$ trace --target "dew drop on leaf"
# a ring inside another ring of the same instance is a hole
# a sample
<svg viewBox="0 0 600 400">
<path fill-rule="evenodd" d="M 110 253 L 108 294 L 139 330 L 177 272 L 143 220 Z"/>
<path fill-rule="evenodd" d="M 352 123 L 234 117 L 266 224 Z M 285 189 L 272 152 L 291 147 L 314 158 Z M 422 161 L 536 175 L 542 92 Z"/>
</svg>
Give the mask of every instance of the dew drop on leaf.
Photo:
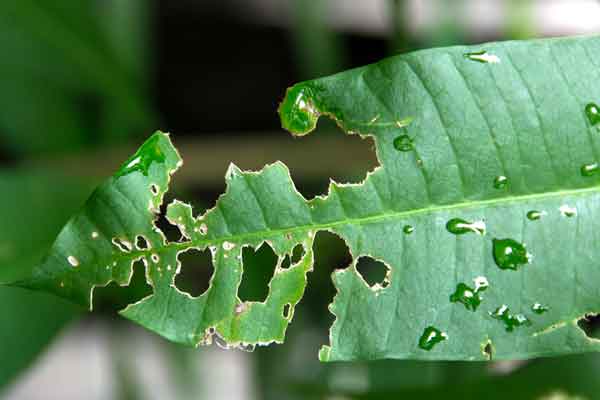
<svg viewBox="0 0 600 400">
<path fill-rule="evenodd" d="M 407 135 L 403 135 L 396 137 L 393 142 L 394 148 L 399 151 L 405 152 L 412 151 L 414 148 L 414 142 L 412 138 L 411 138 Z"/>
<path fill-rule="evenodd" d="M 502 189 L 506 187 L 508 183 L 508 179 L 506 176 L 500 175 L 501 176 L 497 176 L 494 180 L 494 188 L 498 189 Z"/>
<path fill-rule="evenodd" d="M 581 167 L 581 175 L 586 177 L 591 176 L 595 174 L 600 171 L 600 169 L 598 163 L 589 163 L 591 164 L 586 164 Z"/>
<path fill-rule="evenodd" d="M 443 341 L 448 339 L 447 334 L 432 326 L 428 326 L 424 331 L 422 335 L 419 340 L 419 347 L 424 350 L 428 351 L 432 350 L 435 345 Z"/>
<path fill-rule="evenodd" d="M 486 231 L 486 226 L 484 221 L 482 220 L 471 222 L 458 218 L 453 218 L 448 221 L 446 225 L 446 229 L 451 233 L 456 235 L 460 235 L 465 234 L 470 232 L 475 233 L 480 235 L 484 235 Z"/>
<path fill-rule="evenodd" d="M 459 302 L 463 304 L 467 310 L 475 311 L 480 304 L 482 300 L 480 296 L 476 293 L 474 289 L 470 287 L 463 283 L 459 283 L 456 288 L 455 292 L 450 295 L 450 302 L 454 303 Z"/>
<path fill-rule="evenodd" d="M 493 253 L 494 259 L 499 268 L 517 270 L 519 266 L 530 262 L 531 258 L 531 254 L 527 252 L 525 245 L 514 240 L 506 238 L 508 239 L 493 239 Z"/>
<path fill-rule="evenodd" d="M 532 210 L 528 212 L 527 213 L 526 215 L 529 220 L 534 221 L 541 219 L 546 213 L 543 211 Z"/>
<path fill-rule="evenodd" d="M 415 229 L 413 226 L 409 225 L 405 225 L 403 228 L 403 232 L 408 235 L 413 233 Z"/>
<path fill-rule="evenodd" d="M 493 54 L 488 53 L 487 51 L 483 50 L 484 51 L 473 52 L 464 54 L 464 57 L 470 60 L 482 63 L 500 63 L 500 58 L 497 56 Z"/>
<path fill-rule="evenodd" d="M 589 121 L 592 126 L 597 125 L 600 121 L 600 108 L 594 103 L 588 103 L 585 108 L 585 112 L 587 117 Z"/>
<path fill-rule="evenodd" d="M 284 101 L 279 108 L 279 112 L 283 127 L 284 128 L 296 134 L 305 134 L 312 130 L 316 125 L 319 115 L 314 105 L 314 97 L 312 93 L 312 89 L 308 86 L 304 85 L 297 85 L 288 89 Z"/>
<path fill-rule="evenodd" d="M 519 327 L 525 325 L 530 325 L 531 323 L 527 317 L 522 314 L 510 314 L 510 311 L 507 305 L 502 305 L 493 312 L 489 312 L 489 315 L 493 318 L 503 322 L 505 326 L 506 332 L 513 332 L 515 327 Z"/>
<path fill-rule="evenodd" d="M 475 286 L 475 290 L 476 292 L 480 292 L 485 290 L 489 287 L 489 283 L 486 277 L 480 276 L 479 276 L 474 279 Z"/>
<path fill-rule="evenodd" d="M 534 313 L 538 314 L 542 314 L 548 311 L 549 311 L 549 307 L 545 306 L 540 303 L 537 302 L 533 304 L 531 308 Z"/>
</svg>

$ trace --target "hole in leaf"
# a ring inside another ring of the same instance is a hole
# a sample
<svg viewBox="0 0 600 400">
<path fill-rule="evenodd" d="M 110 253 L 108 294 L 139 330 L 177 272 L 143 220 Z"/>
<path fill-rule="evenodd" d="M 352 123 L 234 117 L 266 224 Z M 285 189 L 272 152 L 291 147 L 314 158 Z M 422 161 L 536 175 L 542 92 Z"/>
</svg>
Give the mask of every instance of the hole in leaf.
<svg viewBox="0 0 600 400">
<path fill-rule="evenodd" d="M 120 251 L 124 252 L 128 252 L 132 250 L 134 248 L 133 247 L 130 241 L 124 238 L 116 237 L 112 239 L 112 241 L 113 245 L 117 247 Z"/>
<path fill-rule="evenodd" d="M 153 195 L 155 196 L 159 194 L 159 187 L 155 184 L 151 184 L 150 186 L 150 190 Z"/>
<path fill-rule="evenodd" d="M 293 157 L 282 157 L 281 161 L 287 164 L 291 170 L 302 174 L 302 179 L 296 179 L 295 184 L 296 188 L 307 200 L 319 195 L 324 195 L 328 193 L 330 179 L 323 180 L 323 171 L 328 171 L 327 175 L 335 182 L 352 183 L 360 183 L 365 179 L 366 171 L 373 171 L 379 164 L 375 151 L 374 142 L 370 136 L 364 139 L 357 135 L 343 135 L 343 146 L 340 146 L 340 129 L 329 118 L 320 118 L 318 129 L 323 131 L 324 135 L 315 134 L 307 135 L 300 141 L 295 142 L 294 146 L 305 146 L 304 150 L 296 148 L 299 153 L 308 152 L 315 159 L 319 159 L 320 163 L 308 164 L 304 162 L 304 158 L 299 158 L 296 152 Z M 365 126 L 367 132 L 371 129 Z"/>
<path fill-rule="evenodd" d="M 329 330 L 335 318 L 327 309 L 337 291 L 332 280 L 333 270 L 346 268 L 351 264 L 352 258 L 346 243 L 338 236 L 328 231 L 319 231 L 316 235 L 313 247 L 315 255 L 314 270 L 308 274 L 308 282 L 305 293 L 301 301 L 294 308 L 294 314 L 299 316 L 317 329 L 314 330 L 321 335 L 316 342 L 314 351 L 317 351 L 320 345 L 329 343 Z"/>
<path fill-rule="evenodd" d="M 166 208 L 170 201 L 164 201 L 160 208 L 160 212 L 154 224 L 157 228 L 161 230 L 169 242 L 178 242 L 181 240 L 182 236 L 177 226 L 170 224 L 166 218 Z"/>
<path fill-rule="evenodd" d="M 286 255 L 279 268 L 286 269 L 293 265 L 298 263 L 301 260 L 305 253 L 304 248 L 301 244 L 297 244 L 292 251 L 292 256 Z"/>
<path fill-rule="evenodd" d="M 291 265 L 291 260 L 289 255 L 286 255 L 281 263 L 280 268 L 283 269 L 288 269 Z"/>
<path fill-rule="evenodd" d="M 382 287 L 386 287 L 387 283 L 385 279 L 386 275 L 388 269 L 384 263 L 367 256 L 363 256 L 358 259 L 356 266 L 356 269 L 367 283 L 371 287 L 379 283 Z"/>
<path fill-rule="evenodd" d="M 147 239 L 142 235 L 137 235 L 136 238 L 136 248 L 140 250 L 147 249 L 149 248 L 149 245 Z"/>
<path fill-rule="evenodd" d="M 299 245 L 295 246 L 292 252 L 291 263 L 294 264 L 298 263 L 301 260 L 305 253 L 304 248 L 301 244 L 297 244 Z"/>
<path fill-rule="evenodd" d="M 284 305 L 283 312 L 283 317 L 286 319 L 288 319 L 290 316 L 291 305 L 292 304 L 288 303 Z"/>
<path fill-rule="evenodd" d="M 191 249 L 178 255 L 178 259 L 181 265 L 179 272 L 175 278 L 175 285 L 179 290 L 188 294 L 193 297 L 198 297 L 205 293 L 210 285 L 210 280 L 214 272 L 211 253 L 208 249 L 201 251 L 195 249 Z"/>
<path fill-rule="evenodd" d="M 590 338 L 600 340 L 600 314 L 589 314 L 584 317 L 578 320 L 577 324 L 578 324 L 579 328 L 583 330 L 586 335 Z"/>
<path fill-rule="evenodd" d="M 238 293 L 239 298 L 243 301 L 257 301 L 262 302 L 267 298 L 269 289 L 268 285 L 273 275 L 278 258 L 271 247 L 265 243 L 257 250 L 248 247 L 244 247 L 242 251 L 243 263 L 243 274 L 242 281 L 239 288 Z"/>
<path fill-rule="evenodd" d="M 113 281 L 105 287 L 95 287 L 93 295 L 93 303 L 95 311 L 115 313 L 113 312 L 124 309 L 128 305 L 139 301 L 152 293 L 152 287 L 146 282 L 144 262 L 139 260 L 132 265 L 133 273 L 129 285 L 125 286 L 121 286 Z"/>
<path fill-rule="evenodd" d="M 484 347 L 483 350 L 484 353 L 487 359 L 487 360 L 491 360 L 493 355 L 493 351 L 492 346 L 490 342 L 487 342 Z"/>
</svg>

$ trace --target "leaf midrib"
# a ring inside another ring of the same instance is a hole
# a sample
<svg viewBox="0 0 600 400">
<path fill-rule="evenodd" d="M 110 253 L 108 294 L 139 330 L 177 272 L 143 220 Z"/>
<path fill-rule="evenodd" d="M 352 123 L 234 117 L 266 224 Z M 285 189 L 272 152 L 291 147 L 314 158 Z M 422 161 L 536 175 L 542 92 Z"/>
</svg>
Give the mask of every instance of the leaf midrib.
<svg viewBox="0 0 600 400">
<path fill-rule="evenodd" d="M 321 230 L 325 230 L 345 225 L 362 225 L 380 222 L 390 219 L 404 219 L 416 215 L 454 210 L 500 205 L 542 199 L 547 199 L 571 196 L 582 196 L 592 193 L 600 193 L 600 185 L 587 188 L 538 193 L 516 196 L 512 196 L 490 199 L 435 206 L 410 210 L 393 212 L 356 218 L 351 218 L 323 224 L 304 225 L 286 228 L 264 230 L 235 235 L 224 236 L 216 239 L 194 240 L 183 242 L 171 242 L 158 248 L 139 250 L 130 252 L 125 256 L 116 258 L 135 258 L 154 253 L 160 253 L 174 249 L 181 251 L 197 248 L 203 249 L 211 245 L 222 245 L 223 242 L 228 241 L 238 244 L 242 242 L 247 242 L 251 239 L 265 239 L 270 236 L 296 232 L 308 231 L 312 230 L 316 232 Z"/>
</svg>

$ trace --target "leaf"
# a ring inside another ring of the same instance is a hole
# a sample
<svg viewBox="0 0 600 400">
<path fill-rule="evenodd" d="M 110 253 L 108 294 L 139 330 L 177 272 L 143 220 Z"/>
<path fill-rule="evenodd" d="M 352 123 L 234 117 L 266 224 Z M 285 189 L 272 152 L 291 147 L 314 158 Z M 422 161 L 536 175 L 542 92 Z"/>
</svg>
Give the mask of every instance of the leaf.
<svg viewBox="0 0 600 400">
<path fill-rule="evenodd" d="M 93 287 L 115 281 L 127 285 L 133 260 L 143 259 L 155 294 L 125 309 L 121 314 L 174 341 L 187 344 L 210 343 L 216 336 L 226 346 L 244 347 L 282 341 L 295 306 L 301 298 L 313 260 L 312 246 L 315 233 L 326 230 L 344 238 L 354 259 L 350 267 L 334 272 L 333 279 L 338 292 L 329 310 L 337 317 L 330 331 L 330 344 L 319 351 L 322 361 L 393 358 L 477 360 L 526 358 L 600 350 L 600 342 L 587 337 L 577 324 L 579 319 L 600 309 L 599 271 L 595 258 L 600 246 L 596 226 L 599 198 L 596 156 L 600 135 L 596 126 L 598 109 L 588 105 L 600 101 L 600 84 L 594 56 L 600 48 L 599 37 L 580 37 L 427 50 L 391 58 L 370 66 L 293 86 L 279 109 L 284 127 L 300 136 L 312 131 L 320 115 L 332 117 L 345 132 L 373 137 L 381 166 L 367 175 L 363 184 L 331 184 L 327 195 L 307 201 L 295 190 L 287 169 L 281 162 L 269 165 L 259 172 L 242 172 L 232 165 L 226 173 L 227 190 L 212 209 L 195 218 L 189 205 L 176 201 L 167 206 L 167 219 L 182 230 L 183 241 L 168 243 L 152 223 L 170 177 L 181 161 L 166 135 L 157 132 L 110 180 L 100 187 L 60 234 L 48 258 L 22 286 L 47 290 L 88 305 Z M 239 257 L 244 246 L 272 245 L 280 263 L 300 244 L 305 253 L 287 270 L 277 266 L 266 302 L 241 302 L 235 295 L 244 269 Z M 178 270 L 177 254 L 190 249 L 211 249 L 215 271 L 208 291 L 192 299 L 174 288 L 173 279 Z M 360 258 L 387 268 L 386 279 L 370 287 L 356 270 Z M 137 235 L 144 235 L 151 248 L 133 248 Z"/>
<path fill-rule="evenodd" d="M 43 152 L 60 152 L 90 144 L 91 139 L 105 143 L 145 128 L 154 117 L 148 99 L 145 73 L 148 64 L 141 45 L 144 30 L 134 28 L 142 24 L 146 16 L 133 10 L 136 2 L 108 1 L 97 4 L 72 0 L 51 3 L 38 0 L 25 0 L 17 2 L 1 2 L 0 7 L 0 43 L 4 54 L 0 62 L 0 72 L 6 79 L 0 96 L 0 134 L 4 145 L 14 152 L 27 155 Z M 117 25 L 125 26 L 131 31 L 126 39 L 117 31 Z M 131 62 L 132 57 L 144 63 L 144 68 Z M 120 3 L 132 4 L 128 7 L 120 6 Z"/>
<path fill-rule="evenodd" d="M 91 191 L 90 185 L 51 175 L 19 171 L 5 171 L 0 174 L 0 184 L 4 192 L 10 194 L 0 199 L 0 220 L 4 229 L 0 230 L 0 279 L 9 280 L 28 276 L 49 249 L 56 235 L 72 213 L 79 208 Z M 2 314 L 0 328 L 0 387 L 4 388 L 38 356 L 65 325 L 80 313 L 80 309 L 60 299 L 42 292 L 34 293 L 18 288 L 0 287 L 0 302 L 2 306 Z"/>
</svg>

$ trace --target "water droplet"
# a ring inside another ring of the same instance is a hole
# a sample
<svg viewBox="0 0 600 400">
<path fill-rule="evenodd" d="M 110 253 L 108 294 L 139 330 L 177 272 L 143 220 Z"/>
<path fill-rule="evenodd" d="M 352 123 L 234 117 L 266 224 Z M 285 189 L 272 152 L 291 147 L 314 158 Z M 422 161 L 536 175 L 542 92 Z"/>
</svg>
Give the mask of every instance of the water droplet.
<svg viewBox="0 0 600 400">
<path fill-rule="evenodd" d="M 405 225 L 403 228 L 403 232 L 408 235 L 413 233 L 415 229 L 413 226 L 409 225 Z"/>
<path fill-rule="evenodd" d="M 475 287 L 475 291 L 478 292 L 486 290 L 489 286 L 489 283 L 486 277 L 481 276 L 477 276 L 479 277 L 474 278 Z"/>
<path fill-rule="evenodd" d="M 150 166 L 154 163 L 164 163 L 165 157 L 160 146 L 160 135 L 154 135 L 143 144 L 134 155 L 129 158 L 123 165 L 115 176 L 120 177 L 136 171 L 140 171 L 143 175 L 148 176 Z"/>
<path fill-rule="evenodd" d="M 530 210 L 526 215 L 529 220 L 534 221 L 541 219 L 545 214 L 546 216 L 546 212 L 544 211 Z"/>
<path fill-rule="evenodd" d="M 432 350 L 435 345 L 443 341 L 448 339 L 447 334 L 439 330 L 432 326 L 428 326 L 424 331 L 422 335 L 419 340 L 419 347 L 424 350 L 428 351 Z"/>
<path fill-rule="evenodd" d="M 519 266 L 530 262 L 532 257 L 530 253 L 527 252 L 525 245 L 512 239 L 493 239 L 493 253 L 494 259 L 499 268 L 517 270 Z"/>
<path fill-rule="evenodd" d="M 489 312 L 489 315 L 493 318 L 502 321 L 504 324 L 507 332 L 512 332 L 516 326 L 517 327 L 531 324 L 530 320 L 522 314 L 518 314 L 514 315 L 510 313 L 508 306 L 502 305 L 493 312 Z"/>
<path fill-rule="evenodd" d="M 288 89 L 284 100 L 279 107 L 279 112 L 283 128 L 298 135 L 306 134 L 315 128 L 320 114 L 315 106 L 314 92 L 312 88 L 305 84 L 299 84 Z"/>
<path fill-rule="evenodd" d="M 487 51 L 483 50 L 484 51 L 473 52 L 464 54 L 464 57 L 470 60 L 475 61 L 482 63 L 500 63 L 500 60 L 501 61 L 499 57 L 493 54 L 488 53 Z"/>
<path fill-rule="evenodd" d="M 455 292 L 450 296 L 450 302 L 454 303 L 459 302 L 463 304 L 468 310 L 475 311 L 480 304 L 482 300 L 480 296 L 470 287 L 463 283 L 459 283 L 456 288 Z"/>
<path fill-rule="evenodd" d="M 585 112 L 589 121 L 592 126 L 597 125 L 600 121 L 600 108 L 594 103 L 588 103 L 585 108 Z"/>
<path fill-rule="evenodd" d="M 531 308 L 534 313 L 538 314 L 542 314 L 548 311 L 549 311 L 549 307 L 545 306 L 540 303 L 537 302 L 533 304 Z"/>
<path fill-rule="evenodd" d="M 484 235 L 486 231 L 486 226 L 483 220 L 476 221 L 472 223 L 462 219 L 458 218 L 453 218 L 447 222 L 446 227 L 449 232 L 458 235 L 460 235 L 471 232 L 481 235 Z"/>
<path fill-rule="evenodd" d="M 75 257 L 71 255 L 67 257 L 67 260 L 71 266 L 76 267 L 78 267 L 80 263 L 79 264 L 79 260 Z"/>
<path fill-rule="evenodd" d="M 564 204 L 559 207 L 559 210 L 562 216 L 567 217 L 572 217 L 577 215 L 577 210 L 575 207 L 571 207 L 568 205 Z"/>
<path fill-rule="evenodd" d="M 405 152 L 412 151 L 414 148 L 414 141 L 407 135 L 403 135 L 396 137 L 393 142 L 394 148 L 399 151 Z"/>
<path fill-rule="evenodd" d="M 500 175 L 502 176 L 497 176 L 494 180 L 494 188 L 498 189 L 502 189 L 506 187 L 508 184 L 508 179 L 506 176 Z"/>
<path fill-rule="evenodd" d="M 456 288 L 455 292 L 450 297 L 450 302 L 454 303 L 459 302 L 465 306 L 467 310 L 476 311 L 483 299 L 480 294 L 480 293 L 484 291 L 489 287 L 489 283 L 485 277 L 478 277 L 474 279 L 475 288 L 470 287 L 464 283 L 459 283 Z"/>
<path fill-rule="evenodd" d="M 91 238 L 93 239 L 97 239 L 99 236 L 98 232 L 94 231 L 91 234 Z"/>
<path fill-rule="evenodd" d="M 592 163 L 590 164 L 586 164 L 581 167 L 581 175 L 587 177 L 592 176 L 600 171 L 600 169 L 598 163 Z"/>
</svg>

